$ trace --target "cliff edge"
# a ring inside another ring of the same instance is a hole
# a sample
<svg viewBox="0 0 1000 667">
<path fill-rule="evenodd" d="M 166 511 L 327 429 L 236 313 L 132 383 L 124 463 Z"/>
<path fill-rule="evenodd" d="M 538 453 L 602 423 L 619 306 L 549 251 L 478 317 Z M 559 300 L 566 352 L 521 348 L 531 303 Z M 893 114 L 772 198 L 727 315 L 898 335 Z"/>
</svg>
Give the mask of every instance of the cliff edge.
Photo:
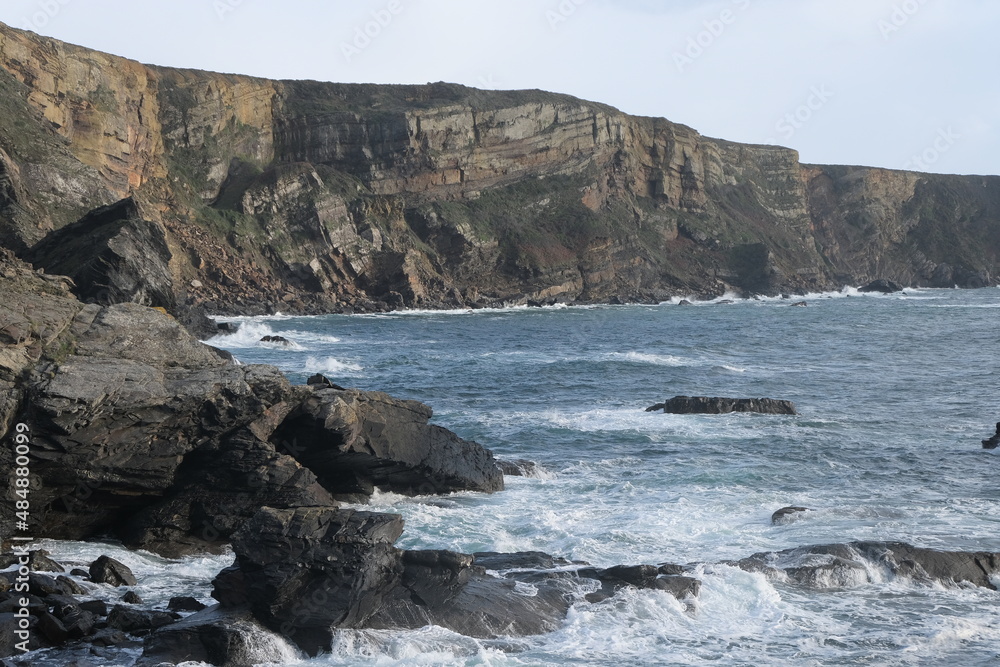
<svg viewBox="0 0 1000 667">
<path fill-rule="evenodd" d="M 718 141 L 668 120 L 630 116 L 608 106 L 541 91 L 483 91 L 446 83 L 395 86 L 286 81 L 149 66 L 0 25 L 0 237 L 5 245 L 43 268 L 45 238 L 97 210 L 129 197 L 162 258 L 158 298 L 132 297 L 149 305 L 200 306 L 217 313 L 321 312 L 409 307 L 458 307 L 541 301 L 655 301 L 672 295 L 817 291 L 884 278 L 906 285 L 977 287 L 994 283 L 1000 246 L 1000 177 L 934 175 L 866 168 L 802 165 L 795 150 Z"/>
</svg>

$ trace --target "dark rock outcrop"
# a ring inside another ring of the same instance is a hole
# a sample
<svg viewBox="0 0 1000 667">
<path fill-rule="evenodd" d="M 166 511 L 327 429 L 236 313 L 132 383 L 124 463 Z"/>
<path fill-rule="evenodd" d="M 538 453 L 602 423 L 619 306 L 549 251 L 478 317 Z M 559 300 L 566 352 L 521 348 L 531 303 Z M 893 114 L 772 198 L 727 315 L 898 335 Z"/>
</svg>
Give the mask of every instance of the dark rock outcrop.
<svg viewBox="0 0 1000 667">
<path fill-rule="evenodd" d="M 895 293 L 903 291 L 903 286 L 891 280 L 883 279 L 877 279 L 858 289 L 861 293 L 881 293 L 886 294 Z"/>
<path fill-rule="evenodd" d="M 789 401 L 765 398 L 746 399 L 709 397 L 699 397 L 677 396 L 663 403 L 654 405 L 646 409 L 647 412 L 661 411 L 672 414 L 722 414 L 736 412 L 748 412 L 778 415 L 798 415 L 793 403 Z"/>
<path fill-rule="evenodd" d="M 647 565 L 629 566 L 618 566 L 601 570 L 589 569 L 577 571 L 580 576 L 599 580 L 602 585 L 600 589 L 587 595 L 585 599 L 589 602 L 596 603 L 610 598 L 619 591 L 627 587 L 665 591 L 681 600 L 698 597 L 701 586 L 700 580 L 680 574 L 683 567 L 669 564 L 660 566 Z"/>
<path fill-rule="evenodd" d="M 171 598 L 168 604 L 168 610 L 178 612 L 198 612 L 208 608 L 205 604 L 192 597 L 186 596 L 179 596 Z"/>
<path fill-rule="evenodd" d="M 318 389 L 304 399 L 275 431 L 270 440 L 279 448 L 292 454 L 298 462 L 315 472 L 321 484 L 340 495 L 369 494 L 376 487 L 408 495 L 442 494 L 463 489 L 490 492 L 503 490 L 503 475 L 497 467 L 492 453 L 475 443 L 463 440 L 444 428 L 428 424 L 433 410 L 422 403 L 396 399 L 381 393 L 352 390 Z"/>
<path fill-rule="evenodd" d="M 732 564 L 749 571 L 765 573 L 770 577 L 814 588 L 827 589 L 856 587 L 873 581 L 873 571 L 877 570 L 894 576 L 905 577 L 921 582 L 955 586 L 965 583 L 995 590 L 993 579 L 1000 571 L 1000 553 L 980 552 L 951 552 L 922 548 L 899 542 L 851 542 L 851 543 L 804 547 L 776 552 L 760 553 Z"/>
<path fill-rule="evenodd" d="M 787 506 L 789 507 L 782 508 L 774 512 L 771 517 L 771 523 L 777 525 L 790 523 L 799 518 L 802 513 L 809 512 L 809 508 L 796 506 Z"/>
<path fill-rule="evenodd" d="M 156 667 L 163 664 L 177 664 L 191 662 L 199 662 L 230 667 L 249 667 L 264 663 L 282 664 L 296 657 L 282 639 L 259 624 L 249 612 L 225 610 L 216 605 L 156 632 L 146 638 L 142 656 L 135 667 Z"/>
<path fill-rule="evenodd" d="M 133 573 L 127 566 L 116 560 L 105 555 L 100 557 L 90 565 L 89 571 L 91 581 L 95 583 L 105 583 L 115 587 L 124 586 L 133 586 L 137 585 L 137 581 Z"/>
<path fill-rule="evenodd" d="M 400 581 L 402 570 L 399 552 L 392 546 L 402 532 L 403 522 L 400 516 L 322 508 L 301 508 L 287 511 L 263 508 L 233 536 L 233 547 L 245 586 L 245 596 L 255 617 L 266 626 L 286 636 L 311 655 L 329 649 L 334 627 L 362 628 L 382 605 L 384 599 Z M 232 601 L 231 595 L 218 596 Z"/>
<path fill-rule="evenodd" d="M 581 579 L 600 581 L 600 602 L 626 586 L 664 590 L 680 598 L 698 594 L 700 582 L 682 575 L 679 566 L 643 566 L 594 569 L 539 553 L 508 554 L 486 553 L 472 555 L 443 551 L 401 551 L 392 545 L 403 529 L 400 516 L 321 508 L 282 510 L 264 508 L 233 537 L 236 565 L 222 572 L 215 582 L 214 595 L 226 609 L 249 608 L 264 625 L 290 639 L 309 654 L 328 649 L 335 628 L 400 629 L 438 625 L 468 636 L 483 638 L 537 634 L 552 631 L 562 622 L 574 600 L 582 598 Z"/>
<path fill-rule="evenodd" d="M 996 433 L 988 439 L 982 441 L 982 447 L 985 449 L 996 449 L 1000 444 L 1000 423 L 997 423 L 996 428 Z"/>
<path fill-rule="evenodd" d="M 30 551 L 27 557 L 26 565 L 33 572 L 49 572 L 60 573 L 65 572 L 63 566 L 50 558 L 51 554 L 47 550 L 41 549 Z M 0 554 L 0 568 L 5 569 L 15 564 L 21 564 L 21 556 L 12 553 Z"/>
<path fill-rule="evenodd" d="M 94 210 L 77 222 L 51 233 L 25 256 L 26 260 L 50 273 L 68 276 L 75 282 L 75 294 L 83 301 L 107 305 L 128 302 L 174 310 L 176 303 L 170 266 L 171 255 L 162 225 L 144 219 L 135 200 L 130 198 L 112 205 Z"/>
<path fill-rule="evenodd" d="M 174 623 L 178 616 L 172 613 L 137 609 L 116 604 L 111 610 L 107 618 L 107 623 L 109 627 L 134 635 L 145 635 L 150 631 Z"/>
<path fill-rule="evenodd" d="M 288 346 L 292 345 L 291 341 L 281 336 L 273 335 L 266 335 L 260 339 L 260 342 L 283 345 L 284 346 Z"/>
<path fill-rule="evenodd" d="M 260 507 L 334 506 L 334 496 L 360 497 L 379 486 L 407 493 L 436 493 L 470 489 L 488 492 L 502 489 L 502 477 L 489 451 L 428 422 L 432 410 L 416 402 L 395 400 L 383 394 L 340 390 L 332 383 L 295 387 L 274 367 L 236 365 L 231 356 L 197 341 L 177 320 L 162 312 L 135 304 L 84 305 L 71 295 L 66 280 L 33 272 L 6 252 L 0 250 L 0 318 L 0 439 L 17 420 L 31 424 L 31 470 L 41 484 L 33 496 L 33 529 L 55 539 L 84 539 L 111 532 L 128 544 L 172 556 L 223 548 L 232 533 Z M 13 503 L 0 504 L 0 539 L 14 526 Z M 0 450 L 5 485 L 13 483 L 12 448 Z"/>
</svg>

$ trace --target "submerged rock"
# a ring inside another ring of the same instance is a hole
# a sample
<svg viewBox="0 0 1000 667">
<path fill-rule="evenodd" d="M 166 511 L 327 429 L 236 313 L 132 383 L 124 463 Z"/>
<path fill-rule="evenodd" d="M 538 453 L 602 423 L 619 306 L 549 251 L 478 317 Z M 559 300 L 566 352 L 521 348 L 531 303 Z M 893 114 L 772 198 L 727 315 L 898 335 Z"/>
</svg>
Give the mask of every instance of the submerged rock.
<svg viewBox="0 0 1000 667">
<path fill-rule="evenodd" d="M 811 511 L 809 508 L 796 506 L 790 506 L 778 510 L 773 513 L 771 517 L 771 523 L 777 525 L 790 523 L 798 518 L 800 514 Z"/>
<path fill-rule="evenodd" d="M 766 398 L 740 399 L 736 398 L 700 397 L 677 396 L 663 403 L 654 405 L 646 409 L 647 412 L 661 411 L 673 414 L 722 414 L 736 412 L 749 412 L 765 414 L 786 415 L 798 415 L 793 403 L 789 401 Z"/>
<path fill-rule="evenodd" d="M 497 459 L 496 462 L 502 473 L 506 476 L 537 478 L 542 478 L 546 473 L 544 469 L 538 464 L 532 461 L 521 459 L 517 459 L 505 460 Z"/>
</svg>

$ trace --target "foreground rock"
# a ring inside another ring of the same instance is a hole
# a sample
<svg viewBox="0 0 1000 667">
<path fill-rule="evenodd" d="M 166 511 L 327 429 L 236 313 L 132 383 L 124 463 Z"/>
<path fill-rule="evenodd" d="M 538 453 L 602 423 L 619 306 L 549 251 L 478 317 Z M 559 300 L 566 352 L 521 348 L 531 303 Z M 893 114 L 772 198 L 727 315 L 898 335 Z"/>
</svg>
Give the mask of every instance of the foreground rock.
<svg viewBox="0 0 1000 667">
<path fill-rule="evenodd" d="M 677 396 L 663 403 L 654 405 L 646 409 L 647 412 L 661 411 L 672 414 L 722 414 L 736 412 L 748 412 L 779 415 L 798 415 L 793 402 L 766 398 L 743 399 L 731 398 Z"/>
<path fill-rule="evenodd" d="M 700 582 L 680 575 L 678 566 L 595 569 L 558 560 L 544 554 L 463 554 L 446 551 L 403 551 L 392 546 L 403 530 L 400 516 L 324 508 L 263 509 L 232 538 L 237 563 L 217 577 L 213 594 L 228 610 L 249 609 L 262 624 L 292 641 L 310 655 L 329 649 L 335 628 L 400 629 L 437 625 L 471 637 L 486 638 L 532 635 L 552 631 L 562 622 L 573 602 L 596 588 L 601 595 L 590 599 L 599 602 L 625 586 L 663 590 L 681 598 L 698 593 Z"/>
<path fill-rule="evenodd" d="M 997 423 L 996 428 L 996 433 L 988 439 L 982 441 L 982 445 L 984 449 L 996 449 L 1000 444 L 1000 423 Z"/>
<path fill-rule="evenodd" d="M 32 571 L 28 576 L 29 592 L 19 592 L 14 589 L 18 572 L 12 571 L 0 575 L 0 658 L 18 657 L 23 653 L 18 646 L 25 642 L 30 650 L 49 648 L 65 652 L 57 654 L 65 659 L 65 664 L 76 664 L 72 658 L 79 653 L 113 660 L 113 654 L 107 654 L 109 647 L 138 647 L 137 637 L 150 633 L 153 629 L 174 623 L 179 616 L 158 610 L 129 608 L 119 605 L 109 610 L 108 605 L 100 599 L 85 599 L 94 586 L 69 576 L 61 575 L 55 578 Z M 61 564 L 52 561 L 44 551 L 34 551 L 23 559 L 27 564 L 44 564 L 53 572 L 65 571 Z M 27 610 L 30 632 L 28 637 L 19 637 L 22 597 L 28 600 Z M 93 571 L 103 572 L 118 562 L 103 556 L 91 566 Z M 5 554 L 1 557 L 5 562 L 13 558 L 16 564 L 22 559 L 17 554 Z"/>
<path fill-rule="evenodd" d="M 846 544 L 819 545 L 774 552 L 760 553 L 732 564 L 748 571 L 761 572 L 772 578 L 819 589 L 851 588 L 878 581 L 885 575 L 909 578 L 922 583 L 954 586 L 967 583 L 996 591 L 993 579 L 1000 571 L 1000 553 L 978 552 L 950 552 L 922 548 L 899 542 L 853 542 Z"/>
<path fill-rule="evenodd" d="M 32 497 L 32 531 L 54 539 L 84 539 L 111 533 L 130 546 L 170 556 L 224 549 L 232 533 L 261 507 L 335 506 L 335 497 L 358 499 L 380 488 L 416 495 L 464 490 L 491 492 L 503 488 L 503 477 L 488 450 L 428 422 L 433 412 L 422 404 L 394 399 L 384 394 L 343 390 L 330 383 L 294 388 L 275 367 L 236 365 L 231 355 L 198 342 L 177 320 L 159 310 L 132 303 L 84 304 L 71 294 L 72 283 L 64 278 L 39 274 L 4 251 L 0 252 L 0 439 L 6 440 L 10 428 L 21 421 L 31 428 L 30 470 L 38 483 Z M 9 489 L 14 482 L 13 448 L 0 448 L 1 487 Z M 0 503 L 0 539 L 6 539 L 15 524 L 14 503 Z"/>
<path fill-rule="evenodd" d="M 503 477 L 491 452 L 473 442 L 465 441 L 446 429 L 428 423 L 433 413 L 430 407 L 418 402 L 395 399 L 383 393 L 332 389 L 315 384 L 312 392 L 283 421 L 271 438 L 294 455 L 296 459 L 315 473 L 323 486 L 339 495 L 370 495 L 376 487 L 407 495 L 443 494 L 461 490 L 492 492 L 503 490 Z"/>
<path fill-rule="evenodd" d="M 249 667 L 265 663 L 286 664 L 296 660 L 299 656 L 281 637 L 263 627 L 246 611 L 228 611 L 216 606 L 195 614 L 149 636 L 145 641 L 143 654 L 135 667 L 156 667 L 165 663 L 172 665 L 193 662 L 230 667 Z"/>
</svg>

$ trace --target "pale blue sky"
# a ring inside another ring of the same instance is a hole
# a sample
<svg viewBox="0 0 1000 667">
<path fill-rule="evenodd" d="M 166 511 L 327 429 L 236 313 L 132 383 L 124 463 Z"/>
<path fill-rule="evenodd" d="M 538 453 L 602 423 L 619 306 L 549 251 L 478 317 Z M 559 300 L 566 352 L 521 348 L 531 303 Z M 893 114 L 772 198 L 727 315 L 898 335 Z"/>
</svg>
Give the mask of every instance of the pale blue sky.
<svg viewBox="0 0 1000 667">
<path fill-rule="evenodd" d="M 150 63 L 286 78 L 306 78 L 344 82 L 421 83 L 440 80 L 487 88 L 540 88 L 607 103 L 634 114 L 660 116 L 692 126 L 704 134 L 742 142 L 775 143 L 799 149 L 803 162 L 869 165 L 951 173 L 1000 174 L 1000 92 L 996 71 L 1000 61 L 1000 2 L 989 0 L 322 0 L 173 0 L 169 2 L 125 0 L 6 0 L 0 8 L 0 22 Z"/>
</svg>

